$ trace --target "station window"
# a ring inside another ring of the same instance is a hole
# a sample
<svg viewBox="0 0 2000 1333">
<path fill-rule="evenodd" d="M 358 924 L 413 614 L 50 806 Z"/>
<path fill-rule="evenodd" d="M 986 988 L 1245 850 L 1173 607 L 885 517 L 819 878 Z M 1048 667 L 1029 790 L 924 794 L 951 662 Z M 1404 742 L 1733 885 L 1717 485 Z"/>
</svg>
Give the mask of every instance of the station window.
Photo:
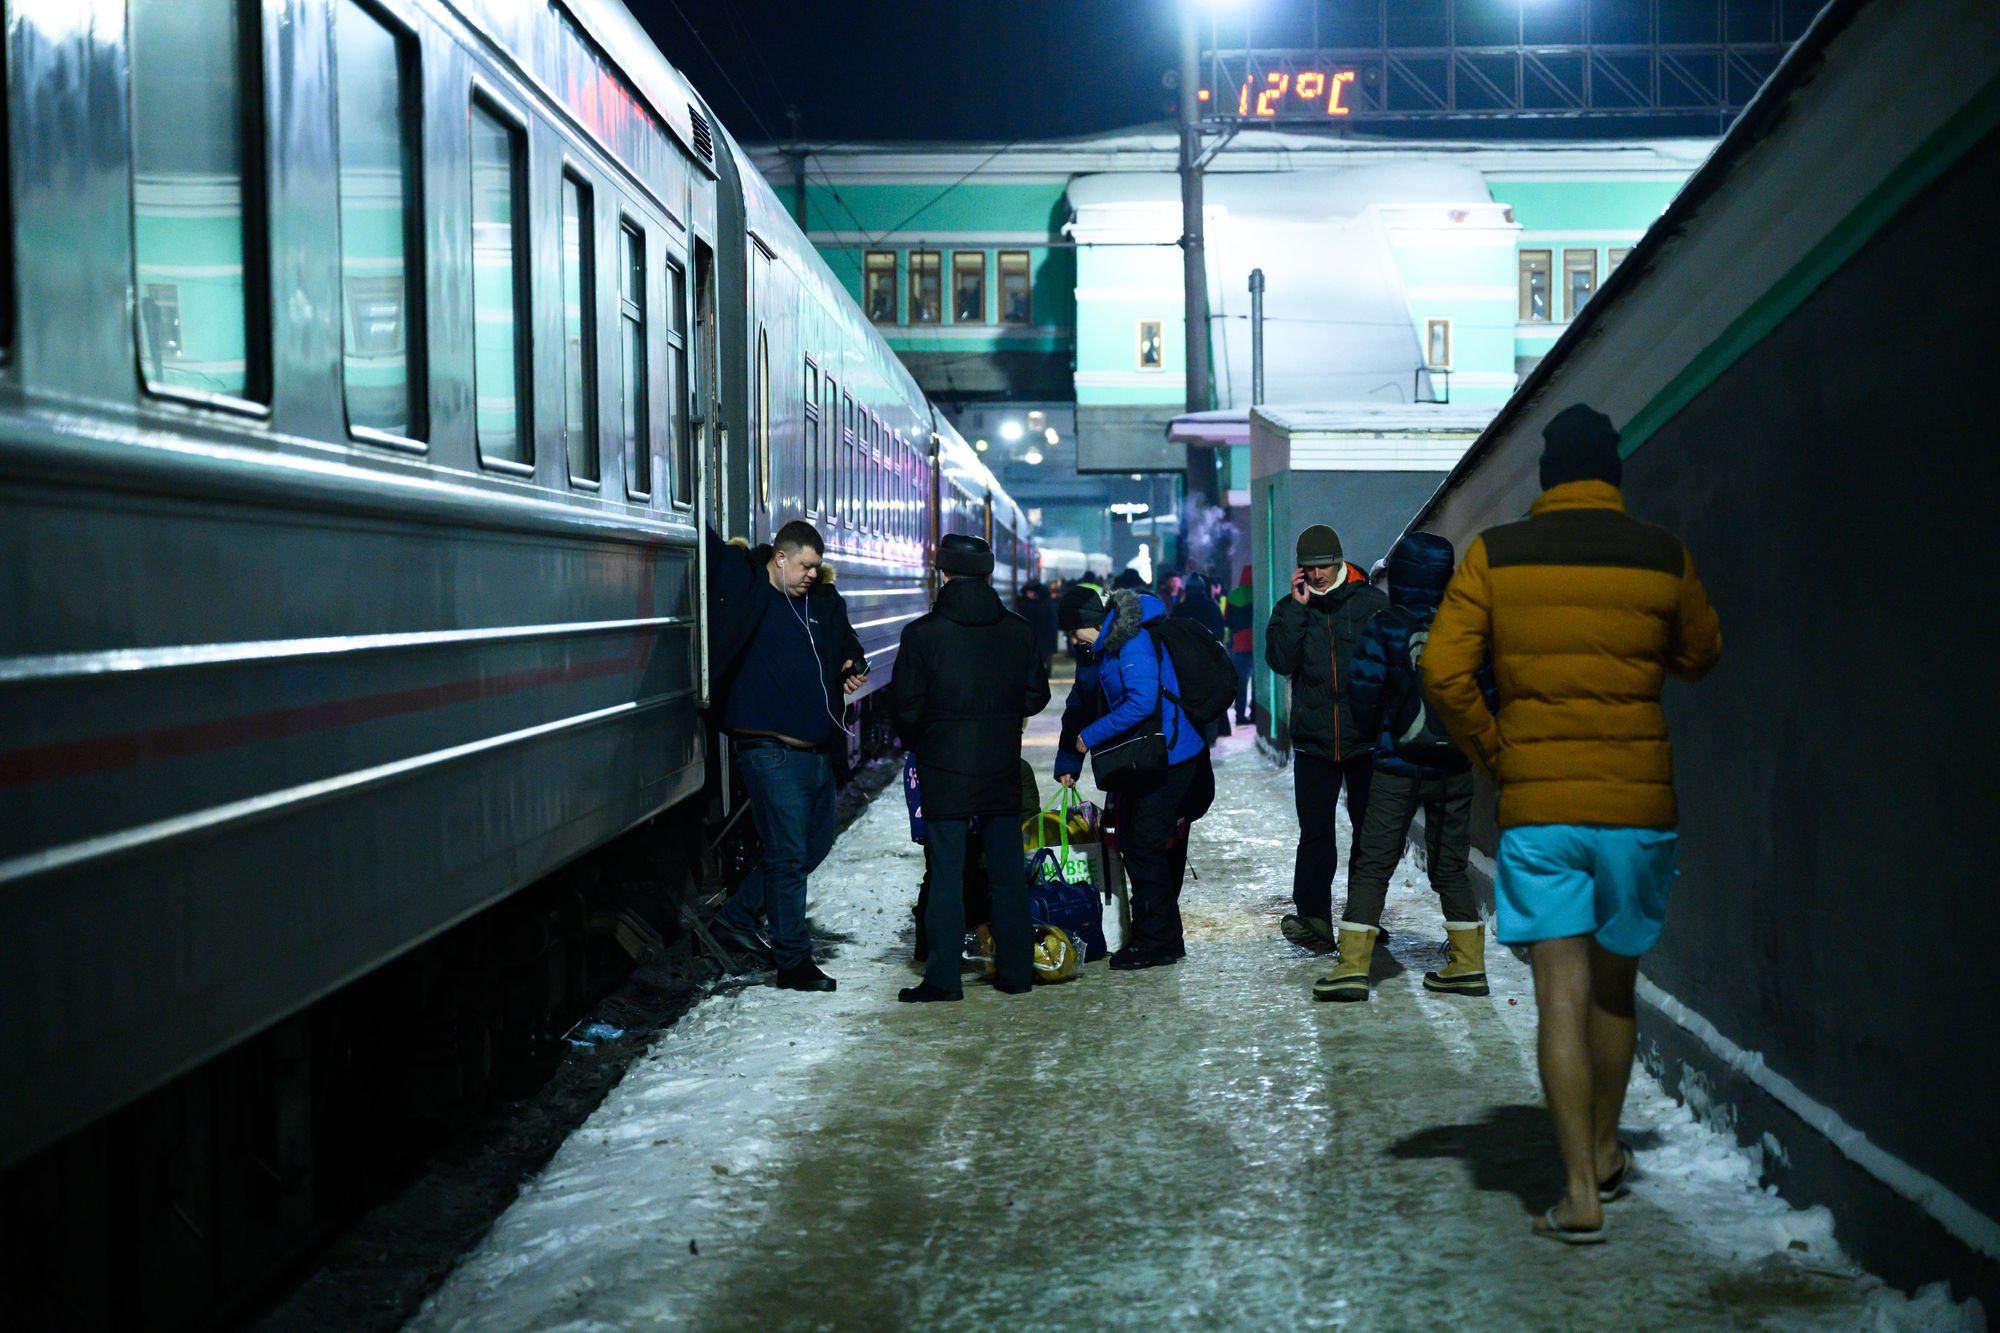
<svg viewBox="0 0 2000 1333">
<path fill-rule="evenodd" d="M 1524 322 L 1549 322 L 1552 318 L 1551 300 L 1552 264 L 1552 252 L 1548 250 L 1522 250 L 1519 256 L 1519 319 Z"/>
<path fill-rule="evenodd" d="M 954 322 L 959 323 L 983 323 L 986 319 L 986 256 L 984 252 L 962 252 L 953 253 Z"/>
<path fill-rule="evenodd" d="M 1608 250 L 1607 261 L 1607 275 L 1618 267 L 1630 253 L 1631 247 L 1614 247 Z"/>
<path fill-rule="evenodd" d="M 651 473 L 647 325 L 646 239 L 643 231 L 629 222 L 620 222 L 621 401 L 620 440 L 627 467 L 627 489 L 630 496 L 642 498 L 650 494 L 652 487 Z"/>
<path fill-rule="evenodd" d="M 419 127 L 415 49 L 409 39 L 355 0 L 342 0 L 336 13 L 337 105 L 340 204 L 339 218 L 344 314 L 343 389 L 350 429 L 416 440 L 422 436 L 422 385 L 416 357 L 424 345 L 421 320 L 421 213 L 417 183 Z"/>
<path fill-rule="evenodd" d="M 1597 283 L 1598 257 L 1595 248 L 1585 249 L 1568 249 L 1564 251 L 1564 319 L 1573 320 L 1593 293 Z"/>
<path fill-rule="evenodd" d="M 259 5 L 249 0 L 129 0 L 135 285 L 139 298 L 136 335 L 141 374 L 151 392 L 261 401 L 266 395 L 263 212 L 258 173 L 245 167 L 263 161 L 258 94 Z"/>
<path fill-rule="evenodd" d="M 523 316 L 528 307 L 524 209 L 525 152 L 521 130 L 476 99 L 470 113 L 474 327 L 474 411 L 480 458 L 523 467 L 532 463 L 531 437 L 527 427 L 530 378 Z"/>
<path fill-rule="evenodd" d="M 1032 323 L 1029 255 L 1025 251 L 1002 251 L 997 256 L 1001 324 L 1026 325 Z"/>
<path fill-rule="evenodd" d="M 562 280 L 564 323 L 565 395 L 565 436 L 571 480 L 596 485 L 602 480 L 595 414 L 595 275 L 592 194 L 588 186 L 567 172 L 562 179 Z"/>
<path fill-rule="evenodd" d="M 910 254 L 909 299 L 909 323 L 939 323 L 941 316 L 941 255 L 936 252 L 917 251 Z"/>
<path fill-rule="evenodd" d="M 896 256 L 894 252 L 871 251 L 866 253 L 864 263 L 864 303 L 869 320 L 878 323 L 894 323 L 896 319 Z"/>
<path fill-rule="evenodd" d="M 1138 327 L 1138 354 L 1137 365 L 1140 370 L 1160 370 L 1163 366 L 1162 320 L 1140 320 Z"/>
<path fill-rule="evenodd" d="M 670 409 L 668 415 L 671 495 L 678 505 L 691 505 L 694 499 L 695 461 L 690 414 L 689 359 L 687 345 L 688 295 L 685 268 L 670 261 L 667 266 L 667 298 L 669 302 L 667 338 L 668 350 L 667 374 Z"/>
<path fill-rule="evenodd" d="M 1428 319 L 1426 323 L 1426 365 L 1431 368 L 1446 369 L 1451 368 L 1451 319 Z"/>
<path fill-rule="evenodd" d="M 820 439 L 819 369 L 809 357 L 804 363 L 803 416 L 802 497 L 806 510 L 816 512 L 819 500 L 819 479 L 818 470 Z"/>
</svg>

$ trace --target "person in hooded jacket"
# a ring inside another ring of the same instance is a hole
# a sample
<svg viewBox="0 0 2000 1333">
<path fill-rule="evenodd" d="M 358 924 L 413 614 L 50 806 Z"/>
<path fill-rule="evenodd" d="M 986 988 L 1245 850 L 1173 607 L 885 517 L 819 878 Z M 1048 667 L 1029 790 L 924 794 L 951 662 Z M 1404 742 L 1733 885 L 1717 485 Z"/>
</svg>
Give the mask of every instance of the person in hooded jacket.
<svg viewBox="0 0 2000 1333">
<path fill-rule="evenodd" d="M 1235 704 L 1235 723 L 1241 726 L 1252 722 L 1250 707 L 1251 686 L 1254 663 L 1254 596 L 1252 566 L 1242 566 L 1238 585 L 1229 591 L 1223 613 L 1228 649 L 1237 672 L 1238 688 Z"/>
<path fill-rule="evenodd" d="M 1281 919 L 1281 931 L 1289 941 L 1321 954 L 1333 951 L 1332 884 L 1339 865 L 1333 810 L 1344 785 L 1351 826 L 1363 827 L 1373 771 L 1373 733 L 1357 727 L 1346 694 L 1353 653 L 1370 618 L 1388 604 L 1386 596 L 1371 586 L 1358 568 L 1345 561 L 1337 532 L 1324 525 L 1312 525 L 1299 536 L 1290 595 L 1278 602 L 1265 631 L 1266 662 L 1272 671 L 1291 680 L 1290 734 L 1296 809 L 1301 828 L 1293 881 L 1294 912 Z"/>
<path fill-rule="evenodd" d="M 1111 958 L 1112 969 L 1133 970 L 1176 963 L 1186 952 L 1178 901 L 1186 864 L 1186 838 L 1176 828 L 1182 819 L 1191 823 L 1205 813 L 1214 798 L 1213 774 L 1202 732 L 1174 701 L 1180 686 L 1171 658 L 1158 649 L 1148 627 L 1166 618 L 1166 606 L 1154 595 L 1123 588 L 1114 590 L 1097 641 L 1103 714 L 1080 730 L 1071 749 L 1080 756 L 1153 724 L 1155 714 L 1168 751 L 1166 768 L 1115 794 L 1114 815 L 1120 852 L 1130 885 L 1133 928 L 1131 941 Z"/>
<path fill-rule="evenodd" d="M 1070 653 L 1075 664 L 1075 677 L 1061 718 L 1061 735 L 1053 771 L 1057 783 L 1073 787 L 1082 771 L 1083 755 L 1075 747 L 1080 730 L 1101 715 L 1103 709 L 1099 680 L 1099 658 L 1095 647 L 1107 609 L 1099 586 L 1085 582 L 1070 585 L 1057 606 L 1058 627 L 1070 639 Z"/>
<path fill-rule="evenodd" d="M 929 954 L 923 983 L 898 993 L 903 1002 L 951 1001 L 962 997 L 959 969 L 964 931 L 963 877 L 975 818 L 978 822 L 992 898 L 996 988 L 1009 993 L 1027 992 L 1033 982 L 1032 943 L 1019 809 L 1022 799 L 1021 734 L 1024 720 L 1038 714 L 1051 699 L 1045 664 L 1036 650 L 1035 632 L 1021 616 L 1007 611 L 988 581 L 995 563 L 985 540 L 951 533 L 938 546 L 937 567 L 944 580 L 933 609 L 904 628 L 890 687 L 892 713 L 900 735 L 915 754 L 932 867 L 932 885 L 925 926 Z"/>
<path fill-rule="evenodd" d="M 1313 986 L 1318 1000 L 1365 1001 L 1370 997 L 1369 970 L 1391 875 L 1401 858 L 1416 810 L 1425 812 L 1426 869 L 1443 911 L 1450 960 L 1442 969 L 1425 973 L 1425 989 L 1442 994 L 1488 995 L 1483 965 L 1483 926 L 1468 874 L 1473 783 L 1469 760 L 1453 746 L 1420 734 L 1416 718 L 1422 694 L 1416 668 L 1456 561 L 1453 545 L 1441 536 L 1419 532 L 1400 538 L 1386 561 L 1389 607 L 1370 618 L 1353 656 L 1347 697 L 1357 727 L 1376 736 L 1365 816 L 1356 831 L 1350 862 L 1347 899 L 1339 927 L 1339 965 Z"/>
<path fill-rule="evenodd" d="M 1053 600 L 1048 588 L 1040 580 L 1030 579 L 1023 584 L 1017 593 L 1015 610 L 1026 620 L 1034 631 L 1036 650 L 1046 665 L 1056 652 L 1058 629 Z"/>
</svg>

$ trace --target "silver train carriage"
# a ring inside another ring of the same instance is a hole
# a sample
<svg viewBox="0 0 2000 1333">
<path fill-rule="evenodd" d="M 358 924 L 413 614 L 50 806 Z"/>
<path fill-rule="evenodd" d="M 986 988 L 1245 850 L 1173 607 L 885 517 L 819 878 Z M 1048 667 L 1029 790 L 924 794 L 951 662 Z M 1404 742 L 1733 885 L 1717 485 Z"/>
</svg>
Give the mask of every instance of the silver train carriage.
<svg viewBox="0 0 2000 1333">
<path fill-rule="evenodd" d="M 927 556 L 941 530 L 991 535 L 1015 584 L 1032 553 L 1021 513 L 927 401 L 689 87 L 614 0 L 72 0 L 8 5 L 0 381 L 0 932 L 11 952 L 0 985 L 0 1167 L 11 1165 L 661 813 L 705 806 L 699 524 L 758 540 L 795 514 L 820 523 L 861 631 L 879 663 L 925 601 Z"/>
</svg>

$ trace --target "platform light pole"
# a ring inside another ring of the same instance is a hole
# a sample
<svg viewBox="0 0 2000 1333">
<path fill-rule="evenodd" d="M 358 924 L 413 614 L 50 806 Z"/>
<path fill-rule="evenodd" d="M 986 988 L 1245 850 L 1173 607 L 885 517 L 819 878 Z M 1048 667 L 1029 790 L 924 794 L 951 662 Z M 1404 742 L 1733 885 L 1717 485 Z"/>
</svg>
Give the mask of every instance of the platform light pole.
<svg viewBox="0 0 2000 1333">
<path fill-rule="evenodd" d="M 1251 270 L 1248 282 L 1251 310 L 1251 406 L 1261 405 L 1264 400 L 1264 305 L 1265 277 L 1261 267 Z"/>
<path fill-rule="evenodd" d="M 1206 411 L 1210 403 L 1202 176 L 1199 164 L 1200 141 L 1199 7 L 1195 0 L 1182 0 L 1181 13 L 1178 114 L 1179 132 L 1179 171 L 1182 187 L 1184 284 L 1186 357 L 1186 411 Z"/>
</svg>

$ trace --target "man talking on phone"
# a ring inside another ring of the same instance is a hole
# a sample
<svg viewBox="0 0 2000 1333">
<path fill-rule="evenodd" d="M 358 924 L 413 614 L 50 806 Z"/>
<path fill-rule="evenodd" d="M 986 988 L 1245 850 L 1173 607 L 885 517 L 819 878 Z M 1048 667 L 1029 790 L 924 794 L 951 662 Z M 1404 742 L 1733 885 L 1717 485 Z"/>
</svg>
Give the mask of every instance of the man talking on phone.
<svg viewBox="0 0 2000 1333">
<path fill-rule="evenodd" d="M 1276 605 L 1266 630 L 1266 662 L 1272 671 L 1291 680 L 1290 740 L 1300 834 L 1293 883 L 1294 912 L 1281 919 L 1285 939 L 1319 954 L 1335 949 L 1331 887 L 1338 868 L 1335 804 L 1345 786 L 1351 825 L 1358 830 L 1364 817 L 1372 765 L 1373 736 L 1364 736 L 1350 714 L 1346 691 L 1350 660 L 1368 619 L 1388 605 L 1387 596 L 1371 586 L 1360 569 L 1345 561 L 1339 536 L 1330 526 L 1311 525 L 1299 535 L 1289 595 Z"/>
</svg>

